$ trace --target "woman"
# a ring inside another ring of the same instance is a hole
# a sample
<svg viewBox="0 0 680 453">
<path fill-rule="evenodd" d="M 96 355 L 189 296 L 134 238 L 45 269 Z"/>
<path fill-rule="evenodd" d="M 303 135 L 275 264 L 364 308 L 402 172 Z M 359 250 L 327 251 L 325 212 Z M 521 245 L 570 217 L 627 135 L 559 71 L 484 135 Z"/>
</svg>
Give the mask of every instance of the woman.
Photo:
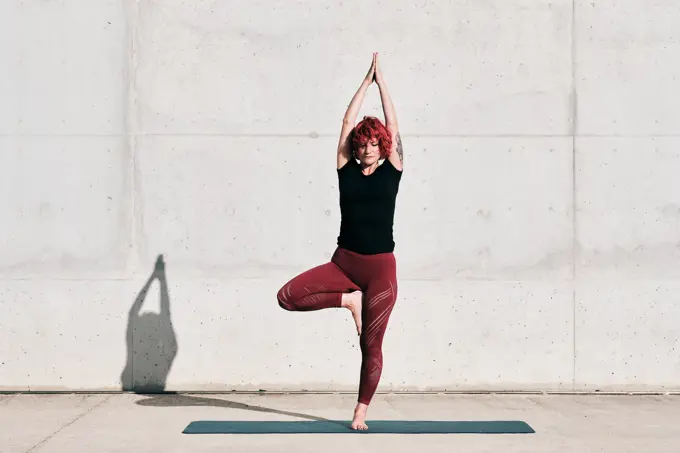
<svg viewBox="0 0 680 453">
<path fill-rule="evenodd" d="M 311 269 L 295 277 L 279 290 L 277 297 L 280 307 L 292 311 L 311 311 L 335 307 L 346 307 L 352 314 L 360 339 L 362 358 L 358 399 L 351 426 L 354 430 L 367 430 L 365 419 L 368 406 L 376 390 L 382 371 L 382 344 L 387 324 L 397 296 L 396 264 L 394 255 L 393 226 L 395 203 L 403 168 L 403 152 L 394 109 L 386 88 L 375 52 L 367 75 L 352 100 L 345 114 L 337 151 L 337 172 L 339 180 L 341 223 L 336 250 L 330 262 Z M 357 126 L 353 127 L 367 89 L 375 81 L 379 88 L 386 121 L 385 126 L 375 117 L 366 117 Z"/>
</svg>

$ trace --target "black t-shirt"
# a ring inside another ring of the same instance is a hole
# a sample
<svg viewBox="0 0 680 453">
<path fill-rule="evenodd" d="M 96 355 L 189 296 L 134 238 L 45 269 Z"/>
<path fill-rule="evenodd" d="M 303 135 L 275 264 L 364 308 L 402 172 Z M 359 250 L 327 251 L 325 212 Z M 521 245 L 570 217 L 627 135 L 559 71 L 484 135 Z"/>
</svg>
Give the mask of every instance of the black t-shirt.
<svg viewBox="0 0 680 453">
<path fill-rule="evenodd" d="M 337 170 L 339 183 L 341 219 L 340 233 L 337 244 L 341 247 L 362 254 L 373 254 L 393 252 L 395 245 L 393 238 L 393 225 L 396 199 L 402 172 L 396 169 L 387 158 L 371 175 L 363 175 L 360 164 L 352 157 L 348 162 L 341 168 Z"/>
</svg>

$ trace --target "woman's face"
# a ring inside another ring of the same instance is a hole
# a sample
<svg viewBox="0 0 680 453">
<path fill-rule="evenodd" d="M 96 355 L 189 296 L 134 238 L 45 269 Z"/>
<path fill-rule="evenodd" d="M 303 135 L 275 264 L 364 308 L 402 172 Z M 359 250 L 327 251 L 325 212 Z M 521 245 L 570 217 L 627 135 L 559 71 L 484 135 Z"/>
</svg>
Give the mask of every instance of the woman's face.
<svg viewBox="0 0 680 453">
<path fill-rule="evenodd" d="M 373 137 L 365 144 L 358 147 L 356 151 L 356 156 L 362 164 L 369 166 L 380 160 L 380 155 L 379 142 L 377 138 Z"/>
</svg>

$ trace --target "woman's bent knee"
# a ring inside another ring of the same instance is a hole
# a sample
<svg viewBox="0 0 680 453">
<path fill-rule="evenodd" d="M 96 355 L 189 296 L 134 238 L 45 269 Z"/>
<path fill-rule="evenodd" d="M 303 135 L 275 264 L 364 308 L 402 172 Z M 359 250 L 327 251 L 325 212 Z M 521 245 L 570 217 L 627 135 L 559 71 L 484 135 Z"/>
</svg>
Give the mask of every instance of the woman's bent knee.
<svg viewBox="0 0 680 453">
<path fill-rule="evenodd" d="M 285 310 L 290 311 L 294 310 L 293 309 L 293 305 L 289 302 L 289 297 L 286 292 L 286 288 L 285 286 L 279 290 L 277 294 L 277 297 L 278 305 Z"/>
<path fill-rule="evenodd" d="M 283 309 L 289 311 L 294 311 L 294 306 L 291 304 L 287 302 L 280 299 L 278 301 L 278 305 Z"/>
</svg>

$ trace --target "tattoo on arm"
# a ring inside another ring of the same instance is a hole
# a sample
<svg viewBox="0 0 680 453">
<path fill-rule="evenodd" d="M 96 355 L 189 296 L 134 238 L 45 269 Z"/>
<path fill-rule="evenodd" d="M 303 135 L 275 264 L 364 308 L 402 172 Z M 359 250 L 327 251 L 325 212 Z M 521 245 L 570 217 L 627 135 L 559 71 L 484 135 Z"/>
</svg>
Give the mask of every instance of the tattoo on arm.
<svg viewBox="0 0 680 453">
<path fill-rule="evenodd" d="M 396 136 L 397 144 L 397 152 L 399 156 L 401 162 L 403 163 L 403 149 L 400 135 L 398 132 Z"/>
</svg>

